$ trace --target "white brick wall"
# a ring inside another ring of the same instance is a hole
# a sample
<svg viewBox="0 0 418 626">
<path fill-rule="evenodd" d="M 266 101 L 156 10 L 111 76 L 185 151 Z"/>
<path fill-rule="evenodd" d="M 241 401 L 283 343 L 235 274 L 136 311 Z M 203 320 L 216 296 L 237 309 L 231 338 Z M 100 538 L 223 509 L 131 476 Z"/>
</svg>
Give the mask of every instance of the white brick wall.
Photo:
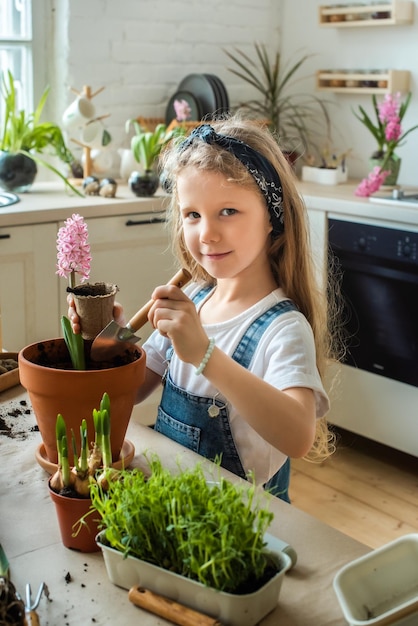
<svg viewBox="0 0 418 626">
<path fill-rule="evenodd" d="M 105 89 L 94 101 L 100 113 L 111 113 L 105 124 L 112 135 L 114 148 L 130 145 L 125 131 L 125 120 L 138 116 L 164 117 L 167 103 L 181 81 L 187 74 L 204 72 L 218 75 L 226 85 L 232 103 L 248 97 L 248 88 L 227 69 L 229 61 L 222 49 L 237 46 L 251 51 L 254 41 L 271 44 L 274 49 L 278 41 L 281 6 L 280 0 L 173 0 L 59 0 L 59 10 L 51 14 L 59 16 L 61 36 L 55 43 L 54 58 L 60 60 L 54 82 L 57 109 L 55 113 L 58 118 L 73 98 L 70 88 L 82 89 L 83 85 L 90 85 L 93 91 L 105 85 Z M 67 41 L 63 41 L 63 19 L 66 23 Z"/>
<path fill-rule="evenodd" d="M 312 55 L 300 73 L 306 77 L 293 88 L 305 92 L 315 92 L 314 74 L 317 69 L 347 67 L 407 69 L 411 72 L 412 100 L 405 119 L 405 130 L 413 126 L 418 118 L 418 67 L 415 61 L 418 49 L 418 0 L 414 0 L 415 18 L 412 25 L 380 28 L 324 29 L 318 26 L 318 7 L 324 0 L 34 0 L 37 9 L 41 5 L 49 6 L 50 21 L 56 21 L 58 26 L 42 44 L 49 48 L 46 80 L 52 87 L 47 107 L 52 119 L 60 120 L 62 113 L 73 97 L 69 87 L 81 88 L 87 83 L 95 90 L 103 85 L 107 88 L 94 100 L 100 113 L 112 113 L 105 123 L 114 138 L 111 148 L 128 147 L 130 138 L 125 134 L 125 121 L 136 116 L 164 116 L 166 104 L 182 78 L 190 73 L 208 72 L 218 75 L 226 85 L 232 105 L 254 96 L 250 88 L 227 70 L 231 64 L 222 49 L 237 47 L 251 53 L 255 41 L 267 43 L 272 51 L 281 46 L 282 60 L 285 64 L 307 53 Z M 333 124 L 333 144 L 337 153 L 352 149 L 348 160 L 350 175 L 360 179 L 369 171 L 368 158 L 375 146 L 372 137 L 352 114 L 360 103 L 371 114 L 371 97 L 367 95 L 336 95 L 327 93 L 323 96 L 330 104 L 328 108 Z M 398 151 L 402 161 L 399 183 L 416 186 L 418 181 L 416 164 L 418 131 L 414 131 Z"/>
</svg>

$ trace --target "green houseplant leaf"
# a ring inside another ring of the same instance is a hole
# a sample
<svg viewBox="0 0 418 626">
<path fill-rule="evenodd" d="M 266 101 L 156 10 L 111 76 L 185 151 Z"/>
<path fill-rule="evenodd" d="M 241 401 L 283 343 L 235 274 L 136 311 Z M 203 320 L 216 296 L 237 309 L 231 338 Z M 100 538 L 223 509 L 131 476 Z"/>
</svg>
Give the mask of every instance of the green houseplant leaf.
<svg viewBox="0 0 418 626">
<path fill-rule="evenodd" d="M 183 135 L 185 130 L 180 126 L 168 131 L 166 125 L 161 123 L 157 125 L 153 132 L 141 126 L 136 119 L 131 119 L 126 122 L 126 132 L 128 132 L 131 123 L 135 131 L 135 135 L 131 139 L 131 149 L 136 161 L 141 164 L 146 172 L 153 170 L 160 154 L 166 144 L 175 137 Z"/>
<path fill-rule="evenodd" d="M 49 122 L 41 122 L 40 120 L 49 92 L 48 86 L 44 91 L 34 111 L 30 113 L 17 109 L 17 101 L 13 75 L 9 70 L 7 73 L 3 73 L 1 83 L 1 94 L 4 101 L 4 118 L 0 131 L 0 151 L 7 152 L 11 154 L 22 154 L 31 159 L 36 163 L 47 168 L 60 178 L 76 194 L 83 197 L 82 193 L 68 181 L 66 177 L 53 165 L 38 155 L 48 151 L 56 156 L 65 164 L 70 165 L 74 160 L 72 153 L 67 147 L 61 129 L 56 125 Z"/>
<path fill-rule="evenodd" d="M 229 68 L 229 71 L 258 91 L 261 96 L 257 99 L 252 99 L 240 104 L 240 108 L 246 110 L 255 117 L 266 121 L 274 134 L 278 136 L 282 149 L 292 151 L 307 151 L 316 147 L 316 136 L 323 138 L 324 134 L 330 136 L 330 120 L 327 109 L 326 102 L 312 94 L 306 94 L 293 92 L 293 86 L 302 79 L 297 76 L 299 71 L 311 55 L 305 53 L 294 61 L 283 64 L 280 52 L 276 51 L 270 60 L 267 47 L 258 43 L 254 44 L 255 58 L 235 47 L 233 51 L 223 50 L 235 66 Z"/>
<path fill-rule="evenodd" d="M 73 332 L 70 320 L 66 316 L 62 316 L 61 320 L 61 324 L 63 332 L 63 336 L 70 355 L 71 360 L 74 370 L 85 370 L 86 366 L 84 348 L 84 340 L 81 334 Z"/>
</svg>

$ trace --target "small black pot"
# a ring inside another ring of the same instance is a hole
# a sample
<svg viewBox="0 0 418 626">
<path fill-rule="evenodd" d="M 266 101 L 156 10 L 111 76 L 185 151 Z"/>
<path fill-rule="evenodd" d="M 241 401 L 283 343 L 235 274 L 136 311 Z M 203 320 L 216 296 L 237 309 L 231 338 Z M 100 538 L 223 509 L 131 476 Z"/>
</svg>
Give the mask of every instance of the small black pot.
<svg viewBox="0 0 418 626">
<path fill-rule="evenodd" d="M 32 184 L 37 174 L 37 165 L 32 159 L 23 154 L 16 154 L 5 151 L 0 151 L 0 187 L 8 191 L 22 193 L 28 191 Z"/>
<path fill-rule="evenodd" d="M 139 197 L 148 197 L 154 195 L 158 188 L 159 184 L 159 177 L 155 172 L 147 171 L 142 174 L 134 170 L 130 176 L 128 182 L 130 188 L 135 195 Z"/>
</svg>

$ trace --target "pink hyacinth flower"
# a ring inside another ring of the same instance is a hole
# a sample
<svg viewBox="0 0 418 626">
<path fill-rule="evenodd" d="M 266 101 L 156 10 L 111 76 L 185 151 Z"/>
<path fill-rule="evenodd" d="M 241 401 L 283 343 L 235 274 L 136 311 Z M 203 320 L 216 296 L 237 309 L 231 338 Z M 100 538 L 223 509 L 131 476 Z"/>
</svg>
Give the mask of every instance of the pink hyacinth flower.
<svg viewBox="0 0 418 626">
<path fill-rule="evenodd" d="M 368 197 L 372 194 L 379 190 L 381 186 L 384 182 L 387 177 L 391 172 L 387 170 L 383 171 L 382 172 L 379 166 L 375 166 L 369 174 L 367 178 L 363 179 L 355 191 L 355 195 L 361 197 Z"/>
<path fill-rule="evenodd" d="M 62 277 L 67 278 L 71 275 L 77 274 L 81 277 L 80 282 L 88 280 L 90 273 L 90 265 L 91 259 L 90 250 L 90 246 L 88 242 L 88 229 L 83 217 L 78 214 L 74 214 L 66 220 L 64 226 L 59 229 L 57 239 L 57 274 Z"/>
<path fill-rule="evenodd" d="M 379 119 L 382 124 L 393 121 L 399 121 L 400 99 L 400 92 L 395 94 L 386 94 L 384 100 L 378 104 Z"/>
<path fill-rule="evenodd" d="M 393 119 L 387 123 L 385 130 L 385 136 L 387 141 L 398 141 L 402 133 L 402 129 L 398 119 Z"/>
<path fill-rule="evenodd" d="M 191 115 L 191 108 L 186 100 L 182 99 L 183 100 L 174 100 L 173 104 L 176 115 L 177 121 L 182 122 L 186 121 Z"/>
</svg>

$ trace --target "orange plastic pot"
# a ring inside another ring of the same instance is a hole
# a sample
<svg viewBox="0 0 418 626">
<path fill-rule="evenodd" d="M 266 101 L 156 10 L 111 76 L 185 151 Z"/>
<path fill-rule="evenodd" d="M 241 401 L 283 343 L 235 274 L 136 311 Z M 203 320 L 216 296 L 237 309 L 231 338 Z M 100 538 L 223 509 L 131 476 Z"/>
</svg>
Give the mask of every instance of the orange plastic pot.
<svg viewBox="0 0 418 626">
<path fill-rule="evenodd" d="M 146 357 L 145 352 L 133 344 L 128 344 L 127 349 L 134 360 L 128 364 L 101 369 L 91 369 L 80 371 L 69 369 L 61 369 L 40 364 L 44 361 L 57 364 L 69 359 L 64 339 L 58 338 L 32 344 L 22 349 L 18 356 L 20 379 L 22 385 L 27 390 L 49 461 L 57 463 L 57 456 L 55 426 L 58 412 L 62 414 L 66 423 L 68 441 L 71 441 L 71 430 L 73 428 L 78 447 L 80 443 L 80 426 L 83 419 L 87 421 L 88 436 L 93 440 L 94 426 L 92 414 L 94 408 L 98 409 L 104 392 L 108 393 L 110 399 L 111 419 L 111 445 L 113 461 L 117 461 L 122 448 L 138 389 L 145 379 Z M 69 450 L 70 464 L 73 464 L 72 450 Z"/>
</svg>

